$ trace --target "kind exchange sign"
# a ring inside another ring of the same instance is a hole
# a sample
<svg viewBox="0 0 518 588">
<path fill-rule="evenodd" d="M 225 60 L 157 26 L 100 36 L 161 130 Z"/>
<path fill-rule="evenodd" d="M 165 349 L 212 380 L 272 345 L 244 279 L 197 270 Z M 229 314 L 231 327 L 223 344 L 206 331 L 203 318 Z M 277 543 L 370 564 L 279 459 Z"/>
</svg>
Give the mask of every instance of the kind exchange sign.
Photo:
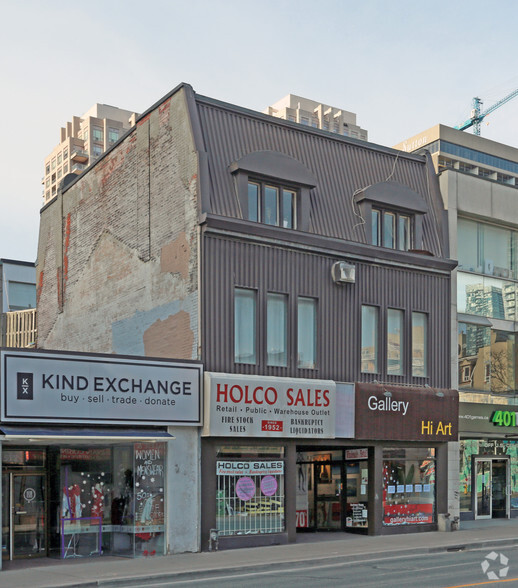
<svg viewBox="0 0 518 588">
<path fill-rule="evenodd" d="M 335 412 L 336 398 L 335 383 L 331 381 L 265 377 L 253 377 L 228 374 L 205 373 L 205 410 L 206 418 L 204 435 L 217 436 L 316 438 L 335 438 Z"/>
<path fill-rule="evenodd" d="M 2 422 L 75 423 L 194 425 L 201 425 L 201 403 L 202 365 L 196 362 L 164 361 L 140 358 L 121 358 L 111 355 L 95 355 L 2 350 L 0 354 L 1 362 L 1 418 Z"/>
</svg>

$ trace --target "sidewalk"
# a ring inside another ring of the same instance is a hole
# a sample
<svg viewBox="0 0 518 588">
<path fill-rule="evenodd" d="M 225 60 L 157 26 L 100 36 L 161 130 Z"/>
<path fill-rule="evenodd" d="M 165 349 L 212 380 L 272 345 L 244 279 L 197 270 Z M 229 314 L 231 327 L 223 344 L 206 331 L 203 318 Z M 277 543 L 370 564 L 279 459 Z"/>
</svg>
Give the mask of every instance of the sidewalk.
<svg viewBox="0 0 518 588">
<path fill-rule="evenodd" d="M 336 533 L 298 534 L 297 543 L 282 546 L 249 548 L 207 553 L 191 553 L 142 559 L 128 559 L 112 557 L 105 557 L 82 560 L 75 559 L 62 561 L 47 559 L 19 562 L 4 562 L 4 568 L 0 573 L 0 588 L 62 588 L 102 586 L 106 588 L 146 585 L 142 581 L 161 581 L 178 579 L 182 576 L 214 571 L 245 570 L 251 571 L 266 566 L 338 558 L 353 561 L 370 557 L 377 558 L 453 550 L 482 548 L 497 549 L 512 545 L 518 545 L 518 519 L 510 520 L 479 521 L 461 522 L 461 530 L 454 532 L 415 533 L 402 535 L 370 537 Z"/>
</svg>

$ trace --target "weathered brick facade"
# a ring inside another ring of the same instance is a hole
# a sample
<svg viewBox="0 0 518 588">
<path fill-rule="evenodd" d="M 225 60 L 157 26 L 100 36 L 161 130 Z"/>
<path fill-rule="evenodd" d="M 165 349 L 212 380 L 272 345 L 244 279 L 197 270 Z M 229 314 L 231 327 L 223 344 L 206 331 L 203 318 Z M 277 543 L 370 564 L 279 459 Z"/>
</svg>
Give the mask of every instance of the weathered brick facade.
<svg viewBox="0 0 518 588">
<path fill-rule="evenodd" d="M 39 337 L 38 346 L 43 348 L 196 359 L 198 346 L 197 329 L 197 160 L 192 138 L 184 91 L 181 90 L 153 108 L 121 142 L 42 211 L 38 257 Z"/>
</svg>

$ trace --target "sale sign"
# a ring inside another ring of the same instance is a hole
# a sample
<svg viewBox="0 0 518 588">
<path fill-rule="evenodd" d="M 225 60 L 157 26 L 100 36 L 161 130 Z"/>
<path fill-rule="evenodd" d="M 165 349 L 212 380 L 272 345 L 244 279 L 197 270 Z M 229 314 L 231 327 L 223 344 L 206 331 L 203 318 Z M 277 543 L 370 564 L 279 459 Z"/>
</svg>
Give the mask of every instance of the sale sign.
<svg viewBox="0 0 518 588">
<path fill-rule="evenodd" d="M 265 376 L 250 376 L 231 374 L 205 373 L 205 425 L 203 434 L 213 436 L 308 438 L 335 438 L 336 402 L 336 384 L 332 381 L 289 378 L 277 378 Z"/>
</svg>

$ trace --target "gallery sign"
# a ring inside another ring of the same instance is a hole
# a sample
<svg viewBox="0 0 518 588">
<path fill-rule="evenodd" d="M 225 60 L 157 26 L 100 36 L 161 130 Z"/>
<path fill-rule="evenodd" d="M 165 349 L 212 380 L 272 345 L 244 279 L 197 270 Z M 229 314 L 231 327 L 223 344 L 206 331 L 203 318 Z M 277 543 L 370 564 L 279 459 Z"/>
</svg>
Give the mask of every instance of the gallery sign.
<svg viewBox="0 0 518 588">
<path fill-rule="evenodd" d="M 335 421 L 336 387 L 333 381 L 237 375 L 205 372 L 205 421 L 203 433 L 206 436 L 304 438 L 335 438 Z"/>
<path fill-rule="evenodd" d="M 458 439 L 458 421 L 459 411 L 458 392 L 454 390 L 360 383 L 356 383 L 356 406 L 355 429 L 357 439 L 427 441 L 454 441 Z"/>
<path fill-rule="evenodd" d="M 202 381 L 203 372 L 201 363 L 195 362 L 73 353 L 5 349 L 0 351 L 0 368 L 1 418 L 2 422 L 118 424 L 177 425 L 202 425 L 201 405 Z"/>
</svg>

